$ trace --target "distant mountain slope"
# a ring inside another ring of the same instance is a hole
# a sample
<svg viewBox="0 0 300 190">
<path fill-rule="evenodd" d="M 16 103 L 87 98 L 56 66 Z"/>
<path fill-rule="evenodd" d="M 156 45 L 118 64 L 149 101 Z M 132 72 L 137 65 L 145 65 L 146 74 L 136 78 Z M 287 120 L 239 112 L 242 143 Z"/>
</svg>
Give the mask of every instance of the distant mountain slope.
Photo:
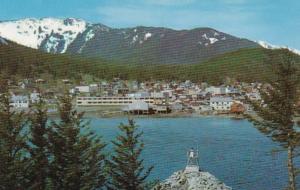
<svg viewBox="0 0 300 190">
<path fill-rule="evenodd" d="M 152 64 L 185 64 L 198 63 L 224 53 L 235 51 L 244 48 L 251 48 L 258 47 L 258 44 L 249 40 L 236 37 L 215 30 L 210 28 L 198 28 L 190 30 L 174 30 L 166 28 L 152 27 L 139 27 L 120 29 L 112 28 L 99 24 L 91 24 L 79 19 L 68 18 L 68 19 L 45 18 L 43 19 L 25 19 L 21 20 L 0 22 L 0 36 L 25 46 L 53 53 L 61 53 L 78 54 L 87 57 L 100 57 L 106 59 L 118 61 L 143 64 L 143 63 Z"/>
<path fill-rule="evenodd" d="M 84 33 L 78 35 L 78 37 L 72 42 L 67 50 L 67 53 L 74 54 L 80 54 L 84 56 L 95 57 L 102 57 L 107 59 L 116 60 L 127 62 L 154 64 L 184 64 L 197 63 L 222 54 L 244 48 L 249 48 L 258 47 L 258 44 L 255 43 L 246 39 L 241 39 L 215 30 L 210 28 L 199 28 L 191 30 L 181 30 L 179 31 L 165 28 L 147 27 L 141 27 L 122 29 L 114 29 L 97 25 L 93 25 L 87 29 Z"/>
</svg>

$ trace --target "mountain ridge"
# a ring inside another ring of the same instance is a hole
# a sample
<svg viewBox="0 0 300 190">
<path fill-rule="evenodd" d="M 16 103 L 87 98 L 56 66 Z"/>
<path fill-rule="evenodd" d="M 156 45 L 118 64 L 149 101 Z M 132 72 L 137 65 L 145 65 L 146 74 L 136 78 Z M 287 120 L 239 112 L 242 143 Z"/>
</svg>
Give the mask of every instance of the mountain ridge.
<svg viewBox="0 0 300 190">
<path fill-rule="evenodd" d="M 257 44 L 249 40 L 235 37 L 211 28 L 203 27 L 190 30 L 176 30 L 160 27 L 146 27 L 142 26 L 131 28 L 118 29 L 110 28 L 107 30 L 94 30 L 92 25 L 90 31 L 94 31 L 94 35 L 92 40 L 84 40 L 84 33 L 78 35 L 78 36 L 70 45 L 66 52 L 72 54 L 80 54 L 91 57 L 101 57 L 114 60 L 130 62 L 150 63 L 169 64 L 177 64 L 196 63 L 224 53 L 244 48 L 249 48 L 258 47 Z"/>
<path fill-rule="evenodd" d="M 0 36 L 6 39 L 28 47 L 41 50 L 48 53 L 78 55 L 89 58 L 101 58 L 118 62 L 148 64 L 194 64 L 205 61 L 220 55 L 246 48 L 253 48 L 262 47 L 268 49 L 280 49 L 280 46 L 274 46 L 267 43 L 257 42 L 242 38 L 236 37 L 209 27 L 199 27 L 192 29 L 184 29 L 178 30 L 165 27 L 140 26 L 123 28 L 113 28 L 100 23 L 93 24 L 78 18 L 67 18 L 63 19 L 48 17 L 38 19 L 36 18 L 29 18 L 7 21 L 0 21 Z M 300 54 L 299 50 L 289 48 L 289 50 L 295 53 Z"/>
<path fill-rule="evenodd" d="M 259 46 L 256 43 L 249 40 L 240 38 L 206 27 L 200 27 L 189 30 L 175 30 L 170 28 L 160 27 L 139 26 L 130 28 L 112 28 L 101 23 L 93 24 L 77 18 L 72 18 L 60 19 L 48 17 L 40 19 L 28 18 L 4 22 L 0 22 L 0 36 L 25 46 L 42 50 L 49 53 L 61 53 L 78 54 L 89 57 L 99 57 L 107 59 L 128 62 L 152 63 L 165 64 L 178 64 L 197 63 L 227 52 L 234 51 L 243 48 L 250 48 Z"/>
</svg>

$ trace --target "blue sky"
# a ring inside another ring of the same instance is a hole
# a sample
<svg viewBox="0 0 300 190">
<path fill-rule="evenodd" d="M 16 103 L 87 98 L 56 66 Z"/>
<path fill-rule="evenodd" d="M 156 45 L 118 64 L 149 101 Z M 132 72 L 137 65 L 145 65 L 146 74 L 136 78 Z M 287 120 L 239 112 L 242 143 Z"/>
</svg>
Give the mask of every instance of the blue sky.
<svg viewBox="0 0 300 190">
<path fill-rule="evenodd" d="M 159 26 L 177 29 L 189 29 L 197 27 L 211 27 L 230 34 L 254 40 L 263 40 L 278 45 L 285 45 L 294 48 L 300 49 L 300 0 L 0 0 L 0 20 L 9 20 L 30 17 L 40 18 L 43 17 L 56 17 L 60 18 L 73 17 L 83 19 L 93 23 L 100 23 L 119 28 L 124 27 L 131 27 L 139 25 L 150 26 Z"/>
</svg>

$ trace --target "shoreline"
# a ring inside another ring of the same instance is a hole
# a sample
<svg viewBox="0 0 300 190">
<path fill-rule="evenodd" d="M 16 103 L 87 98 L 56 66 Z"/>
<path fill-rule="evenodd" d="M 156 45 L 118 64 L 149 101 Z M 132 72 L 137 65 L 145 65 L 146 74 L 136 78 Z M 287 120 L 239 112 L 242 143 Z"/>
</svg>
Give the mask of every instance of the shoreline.
<svg viewBox="0 0 300 190">
<path fill-rule="evenodd" d="M 75 108 L 75 110 L 79 112 L 84 112 L 84 118 L 96 117 L 97 118 L 120 118 L 124 117 L 139 118 L 187 118 L 208 117 L 214 117 L 225 118 L 238 119 L 236 120 L 243 119 L 247 119 L 241 113 L 241 115 L 226 113 L 222 113 L 217 114 L 215 113 L 209 114 L 205 114 L 193 112 L 194 113 L 182 112 L 174 112 L 166 114 L 162 114 L 142 115 L 138 115 L 126 114 L 123 112 L 119 110 L 114 110 L 104 109 L 106 110 L 100 109 L 90 109 L 82 108 Z M 57 117 L 59 116 L 58 112 L 50 112 L 48 113 L 49 117 Z"/>
</svg>

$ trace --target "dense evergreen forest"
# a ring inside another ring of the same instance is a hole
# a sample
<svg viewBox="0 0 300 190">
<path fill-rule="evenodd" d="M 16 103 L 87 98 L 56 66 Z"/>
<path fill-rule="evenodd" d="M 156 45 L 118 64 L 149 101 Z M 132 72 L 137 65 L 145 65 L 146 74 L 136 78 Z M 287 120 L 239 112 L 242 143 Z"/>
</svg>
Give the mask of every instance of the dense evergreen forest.
<svg viewBox="0 0 300 190">
<path fill-rule="evenodd" d="M 97 78 L 110 80 L 114 77 L 118 77 L 125 80 L 138 80 L 142 81 L 151 79 L 156 80 L 181 80 L 204 81 L 211 83 L 221 83 L 227 77 L 246 82 L 263 81 L 272 76 L 269 57 L 280 59 L 281 56 L 290 52 L 282 50 L 272 50 L 261 48 L 244 49 L 219 56 L 197 64 L 178 64 L 174 65 L 170 64 L 136 64 L 134 61 L 130 63 L 126 63 L 109 60 L 105 60 L 100 58 L 89 58 L 64 54 L 52 54 L 46 53 L 19 45 L 12 42 L 0 45 L 0 71 L 10 76 L 15 76 L 18 78 L 42 78 L 46 76 L 51 79 L 60 79 L 64 78 L 75 79 L 81 79 L 82 75 L 87 74 L 91 75 Z M 300 56 L 293 54 L 296 60 L 300 60 Z"/>
</svg>

